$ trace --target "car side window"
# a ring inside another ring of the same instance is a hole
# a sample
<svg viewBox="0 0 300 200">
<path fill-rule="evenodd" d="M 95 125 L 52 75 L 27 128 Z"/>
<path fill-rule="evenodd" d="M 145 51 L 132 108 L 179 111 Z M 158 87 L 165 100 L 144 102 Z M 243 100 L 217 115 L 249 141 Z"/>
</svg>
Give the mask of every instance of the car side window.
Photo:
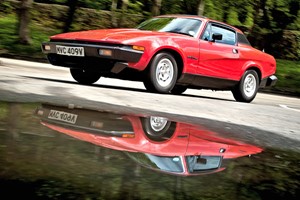
<svg viewBox="0 0 300 200">
<path fill-rule="evenodd" d="M 236 35 L 235 31 L 228 28 L 228 29 L 222 26 L 218 26 L 217 24 L 208 24 L 208 25 L 205 30 L 203 34 L 201 39 L 208 41 L 211 41 L 212 39 L 212 35 L 218 33 L 218 34 L 222 34 L 222 39 L 220 40 L 215 40 L 216 43 L 221 43 L 225 44 L 234 45 L 236 44 Z"/>
<path fill-rule="evenodd" d="M 208 24 L 201 39 L 208 41 L 212 40 L 211 39 L 211 24 Z"/>
</svg>

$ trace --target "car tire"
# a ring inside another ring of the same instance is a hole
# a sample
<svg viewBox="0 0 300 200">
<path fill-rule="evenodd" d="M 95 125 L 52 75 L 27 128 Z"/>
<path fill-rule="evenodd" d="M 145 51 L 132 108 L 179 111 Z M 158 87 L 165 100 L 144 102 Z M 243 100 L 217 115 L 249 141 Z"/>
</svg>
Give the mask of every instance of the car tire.
<svg viewBox="0 0 300 200">
<path fill-rule="evenodd" d="M 175 85 L 171 91 L 171 93 L 175 95 L 179 95 L 183 93 L 187 90 L 187 87 L 185 86 L 179 85 Z"/>
<path fill-rule="evenodd" d="M 155 89 L 148 78 L 146 78 L 143 82 L 143 83 L 145 87 L 148 92 L 154 93 L 157 91 Z"/>
<path fill-rule="evenodd" d="M 240 102 L 244 102 L 249 103 L 254 99 L 258 91 L 259 85 L 259 78 L 257 72 L 254 70 L 247 70 L 244 74 L 239 83 L 232 89 L 232 93 L 236 101 Z"/>
<path fill-rule="evenodd" d="M 96 82 L 100 79 L 101 75 L 99 72 L 92 71 L 81 69 L 70 68 L 70 72 L 72 76 L 78 83 L 86 85 L 90 85 Z"/>
<path fill-rule="evenodd" d="M 158 117 L 153 116 L 149 117 L 141 118 L 142 126 L 146 136 L 147 136 L 148 139 L 159 142 L 169 140 L 173 135 L 175 131 L 176 127 L 176 122 L 168 121 L 168 119 L 162 117 Z"/>
<path fill-rule="evenodd" d="M 170 53 L 165 52 L 161 52 L 161 53 L 156 54 L 152 60 L 149 67 L 147 77 L 144 83 L 145 86 L 147 90 L 151 92 L 166 93 L 170 93 L 173 88 L 174 87 L 177 80 L 177 76 L 178 72 L 176 60 L 174 58 Z"/>
</svg>

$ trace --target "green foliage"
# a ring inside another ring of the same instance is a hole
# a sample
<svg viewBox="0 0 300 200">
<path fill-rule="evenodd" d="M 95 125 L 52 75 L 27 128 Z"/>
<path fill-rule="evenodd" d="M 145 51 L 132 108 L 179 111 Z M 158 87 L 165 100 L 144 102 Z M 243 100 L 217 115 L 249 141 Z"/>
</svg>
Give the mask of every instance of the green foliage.
<svg viewBox="0 0 300 200">
<path fill-rule="evenodd" d="M 93 9 L 102 10 L 110 10 L 111 2 L 111 0 L 79 0 L 79 5 L 80 7 L 84 7 Z"/>
<path fill-rule="evenodd" d="M 213 19 L 222 21 L 223 19 L 224 14 L 224 10 L 222 8 L 218 3 L 218 1 L 205 1 L 204 17 L 205 16 L 206 16 Z"/>
<path fill-rule="evenodd" d="M 71 31 L 86 30 L 97 29 L 106 28 L 111 26 L 110 19 L 110 13 L 102 11 L 96 12 L 95 10 L 89 9 L 78 9 L 75 14 L 75 22 L 72 24 Z M 95 20 L 90 20 L 93 19 Z"/>
<path fill-rule="evenodd" d="M 30 57 L 33 59 L 43 58 L 44 56 L 42 53 L 40 48 L 41 42 L 46 41 L 48 40 L 49 34 L 53 34 L 56 32 L 52 30 L 52 31 L 49 32 L 49 30 L 42 27 L 36 24 L 31 24 L 30 27 L 30 36 L 32 39 L 32 44 L 30 45 L 24 45 L 19 43 L 18 36 L 16 33 L 17 27 L 17 20 L 15 15 L 14 14 L 10 14 L 0 18 L 0 26 L 4 28 L 2 30 L 0 33 L 0 53 L 10 55 L 10 54 L 15 55 L 22 55 L 26 57 Z"/>
<path fill-rule="evenodd" d="M 133 2 L 130 1 L 128 5 L 128 10 L 127 12 L 136 14 L 137 13 L 143 13 L 143 6 L 144 6 L 142 2 L 137 1 L 133 3 Z"/>
<path fill-rule="evenodd" d="M 278 81 L 276 85 L 275 84 L 274 89 L 283 92 L 281 93 L 286 93 L 295 94 L 299 96 L 300 94 L 300 61 L 292 61 L 277 59 L 277 67 L 276 76 L 278 77 Z"/>
<path fill-rule="evenodd" d="M 240 26 L 242 25 L 240 21 L 239 20 L 237 11 L 233 8 L 230 8 L 228 12 L 227 18 L 226 21 L 227 23 L 232 25 L 235 26 Z"/>
<path fill-rule="evenodd" d="M 13 9 L 13 7 L 10 2 L 6 1 L 1 2 L 0 0 L 0 12 L 3 13 L 11 13 Z"/>
<path fill-rule="evenodd" d="M 176 3 L 169 1 L 165 1 L 163 0 L 162 2 L 162 6 L 161 13 L 165 14 L 182 13 L 183 13 L 182 6 L 184 2 L 185 1 L 181 0 Z"/>
<path fill-rule="evenodd" d="M 279 58 L 291 60 L 296 60 L 300 61 L 300 31 L 296 31 L 286 30 L 284 31 L 283 31 L 282 35 L 278 41 L 278 42 L 274 44 L 273 48 L 277 50 L 275 52 L 274 50 L 274 55 Z"/>
<path fill-rule="evenodd" d="M 254 26 L 254 10 L 252 6 L 247 6 L 246 8 L 247 12 L 245 13 L 247 13 L 245 17 L 245 20 L 240 22 L 242 23 L 245 27 L 247 27 L 248 30 L 252 27 Z"/>
</svg>

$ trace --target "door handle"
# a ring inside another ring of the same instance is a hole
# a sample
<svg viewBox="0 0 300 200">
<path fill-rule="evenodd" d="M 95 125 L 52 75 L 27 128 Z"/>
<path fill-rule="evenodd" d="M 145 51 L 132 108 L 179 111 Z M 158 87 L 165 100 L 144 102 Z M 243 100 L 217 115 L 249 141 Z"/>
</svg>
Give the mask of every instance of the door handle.
<svg viewBox="0 0 300 200">
<path fill-rule="evenodd" d="M 233 54 L 238 54 L 238 50 L 236 49 L 232 49 Z"/>
</svg>

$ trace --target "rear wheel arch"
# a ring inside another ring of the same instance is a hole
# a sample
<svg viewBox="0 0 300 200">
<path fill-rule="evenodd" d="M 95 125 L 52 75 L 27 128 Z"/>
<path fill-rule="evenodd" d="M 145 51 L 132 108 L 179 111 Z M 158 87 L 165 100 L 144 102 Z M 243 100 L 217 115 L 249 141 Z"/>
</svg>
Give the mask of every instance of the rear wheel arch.
<svg viewBox="0 0 300 200">
<path fill-rule="evenodd" d="M 244 69 L 244 73 L 249 70 L 253 70 L 256 71 L 257 74 L 259 79 L 259 85 L 262 79 L 262 73 L 260 69 L 258 68 L 260 67 L 255 66 L 251 66 L 249 67 L 245 70 Z"/>
</svg>

